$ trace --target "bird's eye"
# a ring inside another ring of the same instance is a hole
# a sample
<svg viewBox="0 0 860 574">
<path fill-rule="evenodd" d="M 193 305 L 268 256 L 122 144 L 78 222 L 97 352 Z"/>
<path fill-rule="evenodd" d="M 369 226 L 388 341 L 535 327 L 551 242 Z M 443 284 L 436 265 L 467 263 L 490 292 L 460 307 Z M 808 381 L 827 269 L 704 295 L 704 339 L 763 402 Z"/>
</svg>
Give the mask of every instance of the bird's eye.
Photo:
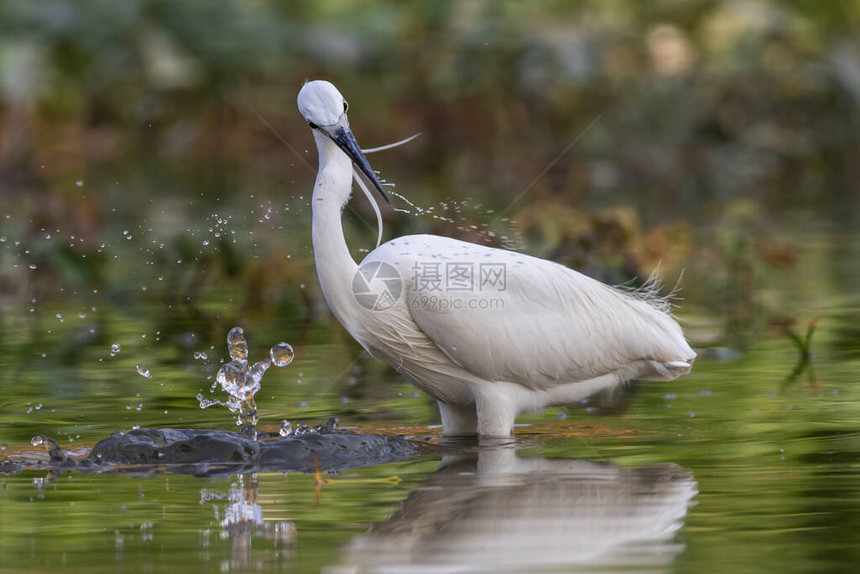
<svg viewBox="0 0 860 574">
<path fill-rule="evenodd" d="M 316 129 L 319 127 L 314 123 L 309 121 L 308 124 L 311 129 Z"/>
<path fill-rule="evenodd" d="M 348 102 L 344 100 L 343 104 L 344 112 L 347 112 L 349 107 Z"/>
</svg>

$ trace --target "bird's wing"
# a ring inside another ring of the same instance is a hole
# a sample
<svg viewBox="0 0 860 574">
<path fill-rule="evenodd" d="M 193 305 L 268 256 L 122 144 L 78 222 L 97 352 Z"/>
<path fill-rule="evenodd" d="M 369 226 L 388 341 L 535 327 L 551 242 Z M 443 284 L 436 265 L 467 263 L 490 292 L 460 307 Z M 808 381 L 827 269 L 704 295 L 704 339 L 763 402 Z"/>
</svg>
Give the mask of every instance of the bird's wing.
<svg viewBox="0 0 860 574">
<path fill-rule="evenodd" d="M 646 360 L 669 362 L 687 360 L 694 356 L 676 322 L 668 315 L 647 302 L 587 277 L 558 264 L 517 253 L 435 236 L 418 235 L 403 237 L 385 244 L 370 254 L 365 261 L 378 260 L 394 265 L 403 277 L 403 297 L 412 318 L 422 331 L 453 361 L 473 374 L 486 380 L 515 382 L 538 389 L 585 380 L 622 370 L 634 363 Z"/>
</svg>

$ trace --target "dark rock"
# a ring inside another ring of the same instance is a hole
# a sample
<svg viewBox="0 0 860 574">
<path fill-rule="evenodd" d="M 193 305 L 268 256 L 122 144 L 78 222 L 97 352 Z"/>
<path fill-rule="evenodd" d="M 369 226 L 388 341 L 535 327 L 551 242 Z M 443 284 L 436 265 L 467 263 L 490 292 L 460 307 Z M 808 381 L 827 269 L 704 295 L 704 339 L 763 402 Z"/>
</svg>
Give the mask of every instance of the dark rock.
<svg viewBox="0 0 860 574">
<path fill-rule="evenodd" d="M 237 432 L 212 430 L 172 429 L 138 429 L 122 433 L 115 433 L 97 443 L 87 457 L 78 463 L 78 469 L 84 471 L 110 471 L 153 472 L 163 470 L 207 476 L 259 470 L 302 472 L 340 470 L 407 459 L 426 447 L 401 436 L 371 435 L 339 431 L 309 433 L 260 441 L 246 440 Z M 125 468 L 132 464 L 137 468 Z"/>
</svg>

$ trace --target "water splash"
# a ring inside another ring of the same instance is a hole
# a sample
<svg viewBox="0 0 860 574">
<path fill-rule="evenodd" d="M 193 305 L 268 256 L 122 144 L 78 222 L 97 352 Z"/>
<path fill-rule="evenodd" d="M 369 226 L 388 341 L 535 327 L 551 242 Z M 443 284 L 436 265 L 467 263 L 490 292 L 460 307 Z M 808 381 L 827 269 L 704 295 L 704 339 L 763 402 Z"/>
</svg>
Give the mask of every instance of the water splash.
<svg viewBox="0 0 860 574">
<path fill-rule="evenodd" d="M 113 343 L 110 348 L 110 356 L 113 357 L 120 353 L 121 349 L 121 345 L 118 343 Z"/>
<path fill-rule="evenodd" d="M 390 189 L 386 192 L 391 196 L 402 201 L 407 207 L 394 206 L 394 211 L 410 215 L 417 218 L 429 218 L 453 226 L 453 230 L 471 238 L 475 243 L 498 243 L 506 249 L 517 251 L 524 249 L 524 245 L 521 235 L 511 226 L 515 223 L 508 218 L 497 215 L 495 209 L 487 209 L 480 203 L 474 204 L 467 200 L 457 201 L 451 200 L 428 206 L 417 205 L 408 198 Z M 483 218 L 487 220 L 477 224 L 471 223 L 476 217 Z"/>
<path fill-rule="evenodd" d="M 145 365 L 138 363 L 136 367 L 137 372 L 142 376 L 149 379 L 153 377 L 152 376 L 151 372 Z"/>
<path fill-rule="evenodd" d="M 270 357 L 257 362 L 249 367 L 248 360 L 248 344 L 242 327 L 235 327 L 229 331 L 227 338 L 227 348 L 232 360 L 220 368 L 210 392 L 218 386 L 228 395 L 227 400 L 209 399 L 200 394 L 196 395 L 201 409 L 215 405 L 224 406 L 232 412 L 238 412 L 237 424 L 240 428 L 241 437 L 251 440 L 257 440 L 256 426 L 259 419 L 254 396 L 260 390 L 262 377 L 272 365 L 282 367 L 290 364 L 294 355 L 292 347 L 288 344 L 283 342 L 277 344 L 270 349 Z"/>
<path fill-rule="evenodd" d="M 283 437 L 287 437 L 292 435 L 293 429 L 290 421 L 285 419 L 284 419 L 279 430 L 279 435 Z"/>
<path fill-rule="evenodd" d="M 275 541 L 276 546 L 296 543 L 296 525 L 289 521 L 283 521 L 271 518 L 264 519 L 262 506 L 258 502 L 259 479 L 256 473 L 246 475 L 238 474 L 237 479 L 230 487 L 227 497 L 229 502 L 223 510 L 223 519 L 216 505 L 215 514 L 221 525 L 220 539 L 225 540 L 232 539 L 232 555 L 227 570 L 246 571 L 254 569 L 251 550 L 253 545 L 253 538 L 261 536 Z M 223 496 L 213 495 L 203 489 L 201 493 L 201 505 L 207 498 L 223 499 Z"/>
<path fill-rule="evenodd" d="M 299 422 L 294 430 L 289 420 L 283 420 L 278 434 L 283 437 L 300 436 L 310 434 L 329 434 L 337 432 L 338 426 L 340 422 L 338 417 L 332 416 L 323 424 L 311 426 L 303 422 Z"/>
</svg>

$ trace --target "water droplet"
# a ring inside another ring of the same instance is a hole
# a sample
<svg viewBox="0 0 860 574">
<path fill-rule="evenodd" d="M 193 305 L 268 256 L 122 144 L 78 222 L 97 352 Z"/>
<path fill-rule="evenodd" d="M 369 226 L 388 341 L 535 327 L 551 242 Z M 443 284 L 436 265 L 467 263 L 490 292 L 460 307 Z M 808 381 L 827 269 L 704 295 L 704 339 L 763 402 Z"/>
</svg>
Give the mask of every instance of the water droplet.
<svg viewBox="0 0 860 574">
<path fill-rule="evenodd" d="M 121 345 L 118 343 L 113 343 L 110 348 L 110 356 L 112 357 L 117 355 L 121 350 Z"/>
<path fill-rule="evenodd" d="M 203 352 L 195 352 L 194 355 L 194 359 L 197 360 L 204 360 L 208 359 L 208 357 L 207 353 Z"/>
<path fill-rule="evenodd" d="M 248 353 L 247 343 L 242 327 L 235 327 L 229 331 L 227 339 L 228 350 L 232 359 L 239 361 L 246 361 Z"/>
<path fill-rule="evenodd" d="M 214 399 L 207 399 L 202 393 L 198 393 L 196 397 L 199 403 L 199 406 L 202 410 L 209 407 L 215 405 L 227 406 L 226 404 L 218 400 Z"/>
<path fill-rule="evenodd" d="M 288 365 L 293 361 L 294 353 L 292 346 L 284 342 L 280 342 L 272 347 L 270 351 L 270 356 L 273 364 L 278 367 L 284 367 Z"/>
<path fill-rule="evenodd" d="M 76 181 L 76 186 L 78 187 L 82 187 L 84 185 L 84 181 L 79 179 L 79 180 Z"/>
<path fill-rule="evenodd" d="M 37 266 L 35 264 L 31 264 L 27 267 L 32 270 L 36 270 L 37 268 Z"/>
<path fill-rule="evenodd" d="M 291 422 L 285 419 L 282 422 L 281 426 L 279 430 L 279 435 L 283 437 L 290 436 L 293 432 Z"/>
<path fill-rule="evenodd" d="M 138 363 L 136 366 L 136 369 L 138 373 L 146 378 L 151 378 L 152 376 L 151 372 L 150 371 L 147 367 L 142 364 Z"/>
<path fill-rule="evenodd" d="M 139 424 L 135 424 L 132 426 L 132 430 L 138 430 L 140 429 L 140 425 Z"/>
<path fill-rule="evenodd" d="M 40 435 L 36 436 L 31 439 L 31 444 L 34 446 L 39 446 L 44 444 L 44 436 Z"/>
</svg>

